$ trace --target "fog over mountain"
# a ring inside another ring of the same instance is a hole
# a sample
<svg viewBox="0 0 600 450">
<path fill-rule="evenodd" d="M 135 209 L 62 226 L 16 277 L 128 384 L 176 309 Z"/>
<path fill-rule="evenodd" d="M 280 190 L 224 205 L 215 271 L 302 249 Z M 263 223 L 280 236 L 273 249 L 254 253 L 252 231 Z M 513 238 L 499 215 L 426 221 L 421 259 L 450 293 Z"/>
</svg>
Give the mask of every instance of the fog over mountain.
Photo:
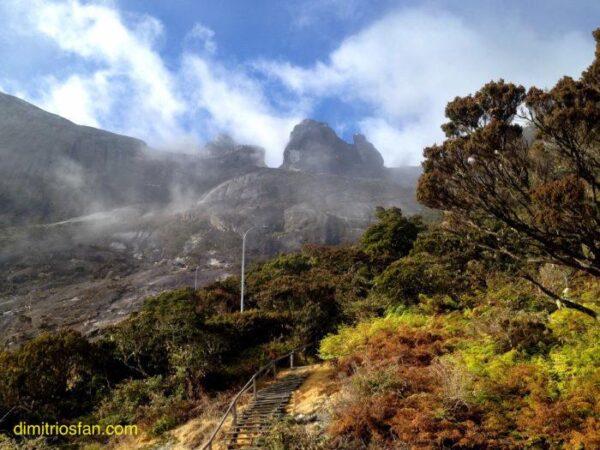
<svg viewBox="0 0 600 450">
<path fill-rule="evenodd" d="M 306 119 L 294 128 L 284 152 L 284 164 L 279 168 L 267 168 L 263 148 L 236 142 L 225 134 L 217 137 L 196 154 L 168 153 L 152 150 L 141 140 L 79 125 L 42 110 L 15 97 L 0 93 L 0 322 L 0 340 L 13 345 L 43 330 L 68 325 L 93 334 L 135 310 L 145 296 L 170 288 L 192 285 L 197 267 L 200 285 L 239 270 L 240 233 L 256 224 L 267 227 L 254 233 L 248 247 L 250 261 L 297 248 L 306 242 L 327 244 L 352 243 L 372 220 L 375 206 L 399 206 L 409 215 L 420 211 L 413 197 L 419 167 L 384 168 L 382 156 L 363 135 L 355 135 L 353 144 L 341 140 L 327 124 Z"/>
</svg>

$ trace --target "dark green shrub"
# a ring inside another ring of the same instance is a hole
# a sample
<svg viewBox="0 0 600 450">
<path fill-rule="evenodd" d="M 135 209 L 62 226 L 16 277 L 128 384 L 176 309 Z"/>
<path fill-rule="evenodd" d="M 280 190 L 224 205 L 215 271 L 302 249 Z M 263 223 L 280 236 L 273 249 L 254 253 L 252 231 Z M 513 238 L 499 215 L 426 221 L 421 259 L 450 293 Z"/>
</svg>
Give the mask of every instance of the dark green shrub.
<svg viewBox="0 0 600 450">
<path fill-rule="evenodd" d="M 191 341 L 200 341 L 202 333 L 200 327 L 202 318 L 196 309 L 196 298 L 191 288 L 176 291 L 168 292 L 146 300 L 138 313 L 134 313 L 126 320 L 112 329 L 109 335 L 108 339 L 114 343 L 116 353 L 123 362 L 142 376 L 162 375 L 169 373 L 169 354 L 172 349 Z"/>
<path fill-rule="evenodd" d="M 283 273 L 294 275 L 298 275 L 309 270 L 311 267 L 311 263 L 309 257 L 301 253 L 292 253 L 290 254 L 282 254 L 264 264 L 261 268 L 262 271 L 268 273 L 268 272 Z"/>
<path fill-rule="evenodd" d="M 0 404 L 7 408 L 15 407 L 14 412 L 8 419 L 22 419 L 51 421 L 73 418 L 88 412 L 93 406 L 108 390 L 110 385 L 123 376 L 123 371 L 116 362 L 97 345 L 88 341 L 76 331 L 67 330 L 54 334 L 42 334 L 15 351 L 0 354 Z M 5 422 L 4 426 L 11 425 Z"/>
<path fill-rule="evenodd" d="M 405 256 L 410 252 L 417 237 L 425 228 L 420 217 L 416 216 L 409 218 L 404 217 L 399 208 L 393 207 L 386 209 L 379 206 L 376 210 L 376 215 L 378 222 L 370 226 L 364 233 L 361 238 L 361 249 L 373 259 L 385 265 Z"/>
<path fill-rule="evenodd" d="M 403 258 L 394 262 L 385 269 L 374 281 L 376 291 L 388 297 L 396 304 L 417 304 L 420 294 L 429 295 L 446 292 L 447 285 L 451 285 L 454 276 L 445 265 L 441 264 L 437 259 L 426 254 L 418 254 Z"/>
<path fill-rule="evenodd" d="M 207 320 L 205 324 L 206 330 L 215 335 L 218 335 L 222 340 L 227 351 L 237 353 L 244 349 L 287 336 L 291 334 L 292 315 L 286 311 L 281 312 L 264 310 L 249 310 L 244 312 L 235 312 L 226 314 L 216 315 Z"/>
<path fill-rule="evenodd" d="M 199 313 L 207 314 L 211 314 L 233 312 L 239 309 L 240 295 L 240 282 L 239 277 L 230 276 L 224 280 L 215 282 L 196 291 L 196 295 L 197 309 Z"/>
</svg>

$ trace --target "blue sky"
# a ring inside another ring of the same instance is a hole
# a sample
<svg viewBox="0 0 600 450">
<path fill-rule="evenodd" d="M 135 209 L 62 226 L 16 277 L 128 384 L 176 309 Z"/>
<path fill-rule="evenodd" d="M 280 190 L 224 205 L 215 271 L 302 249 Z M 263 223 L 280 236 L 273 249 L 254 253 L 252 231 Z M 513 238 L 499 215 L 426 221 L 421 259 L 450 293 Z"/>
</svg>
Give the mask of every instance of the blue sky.
<svg viewBox="0 0 600 450">
<path fill-rule="evenodd" d="M 218 133 L 226 132 L 241 142 L 265 146 L 269 165 L 278 165 L 291 128 L 303 118 L 310 117 L 330 123 L 347 140 L 357 131 L 366 135 L 381 151 L 388 165 L 419 163 L 423 146 L 440 140 L 444 105 L 455 96 L 470 93 L 491 79 L 503 78 L 530 86 L 550 87 L 562 74 L 577 76 L 592 60 L 594 47 L 590 32 L 600 24 L 600 1 L 505 1 L 279 0 L 4 0 L 0 5 L 0 62 L 0 88 L 81 124 L 95 126 L 139 137 L 156 147 L 176 151 L 194 151 Z"/>
</svg>

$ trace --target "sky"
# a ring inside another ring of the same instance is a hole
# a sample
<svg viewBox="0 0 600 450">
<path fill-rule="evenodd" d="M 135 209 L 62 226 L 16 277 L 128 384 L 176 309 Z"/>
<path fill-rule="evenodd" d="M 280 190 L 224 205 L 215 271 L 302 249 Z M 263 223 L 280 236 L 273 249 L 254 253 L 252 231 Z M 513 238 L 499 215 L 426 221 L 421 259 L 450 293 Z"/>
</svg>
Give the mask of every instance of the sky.
<svg viewBox="0 0 600 450">
<path fill-rule="evenodd" d="M 424 147 L 443 140 L 444 105 L 456 96 L 474 92 L 486 82 L 500 78 L 527 86 L 550 88 L 562 75 L 578 76 L 593 59 L 594 43 L 590 32 L 600 25 L 600 3 L 596 0 L 486 0 L 394 0 L 2 0 L 0 8 L 0 91 L 15 95 L 80 124 L 89 125 L 141 138 L 153 147 L 171 151 L 193 152 L 220 133 L 227 133 L 241 143 L 264 146 L 269 166 L 281 165 L 283 151 L 293 127 L 306 117 L 329 123 L 344 139 L 350 140 L 355 133 L 363 133 L 380 150 L 388 166 L 420 163 Z"/>
</svg>

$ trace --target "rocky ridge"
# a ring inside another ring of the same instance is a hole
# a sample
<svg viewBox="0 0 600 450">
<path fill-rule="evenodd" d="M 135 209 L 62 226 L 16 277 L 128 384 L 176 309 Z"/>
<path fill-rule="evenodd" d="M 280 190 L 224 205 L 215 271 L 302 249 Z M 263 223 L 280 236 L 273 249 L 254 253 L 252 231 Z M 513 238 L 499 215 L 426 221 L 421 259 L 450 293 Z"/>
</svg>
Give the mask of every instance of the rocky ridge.
<svg viewBox="0 0 600 450">
<path fill-rule="evenodd" d="M 284 151 L 284 161 L 281 168 L 290 170 L 351 176 L 370 177 L 377 177 L 382 175 L 384 171 L 384 162 L 381 155 L 369 141 L 361 134 L 354 135 L 353 143 L 349 144 L 337 136 L 334 130 L 324 123 L 309 119 L 305 119 L 292 130 L 289 142 Z"/>
</svg>

